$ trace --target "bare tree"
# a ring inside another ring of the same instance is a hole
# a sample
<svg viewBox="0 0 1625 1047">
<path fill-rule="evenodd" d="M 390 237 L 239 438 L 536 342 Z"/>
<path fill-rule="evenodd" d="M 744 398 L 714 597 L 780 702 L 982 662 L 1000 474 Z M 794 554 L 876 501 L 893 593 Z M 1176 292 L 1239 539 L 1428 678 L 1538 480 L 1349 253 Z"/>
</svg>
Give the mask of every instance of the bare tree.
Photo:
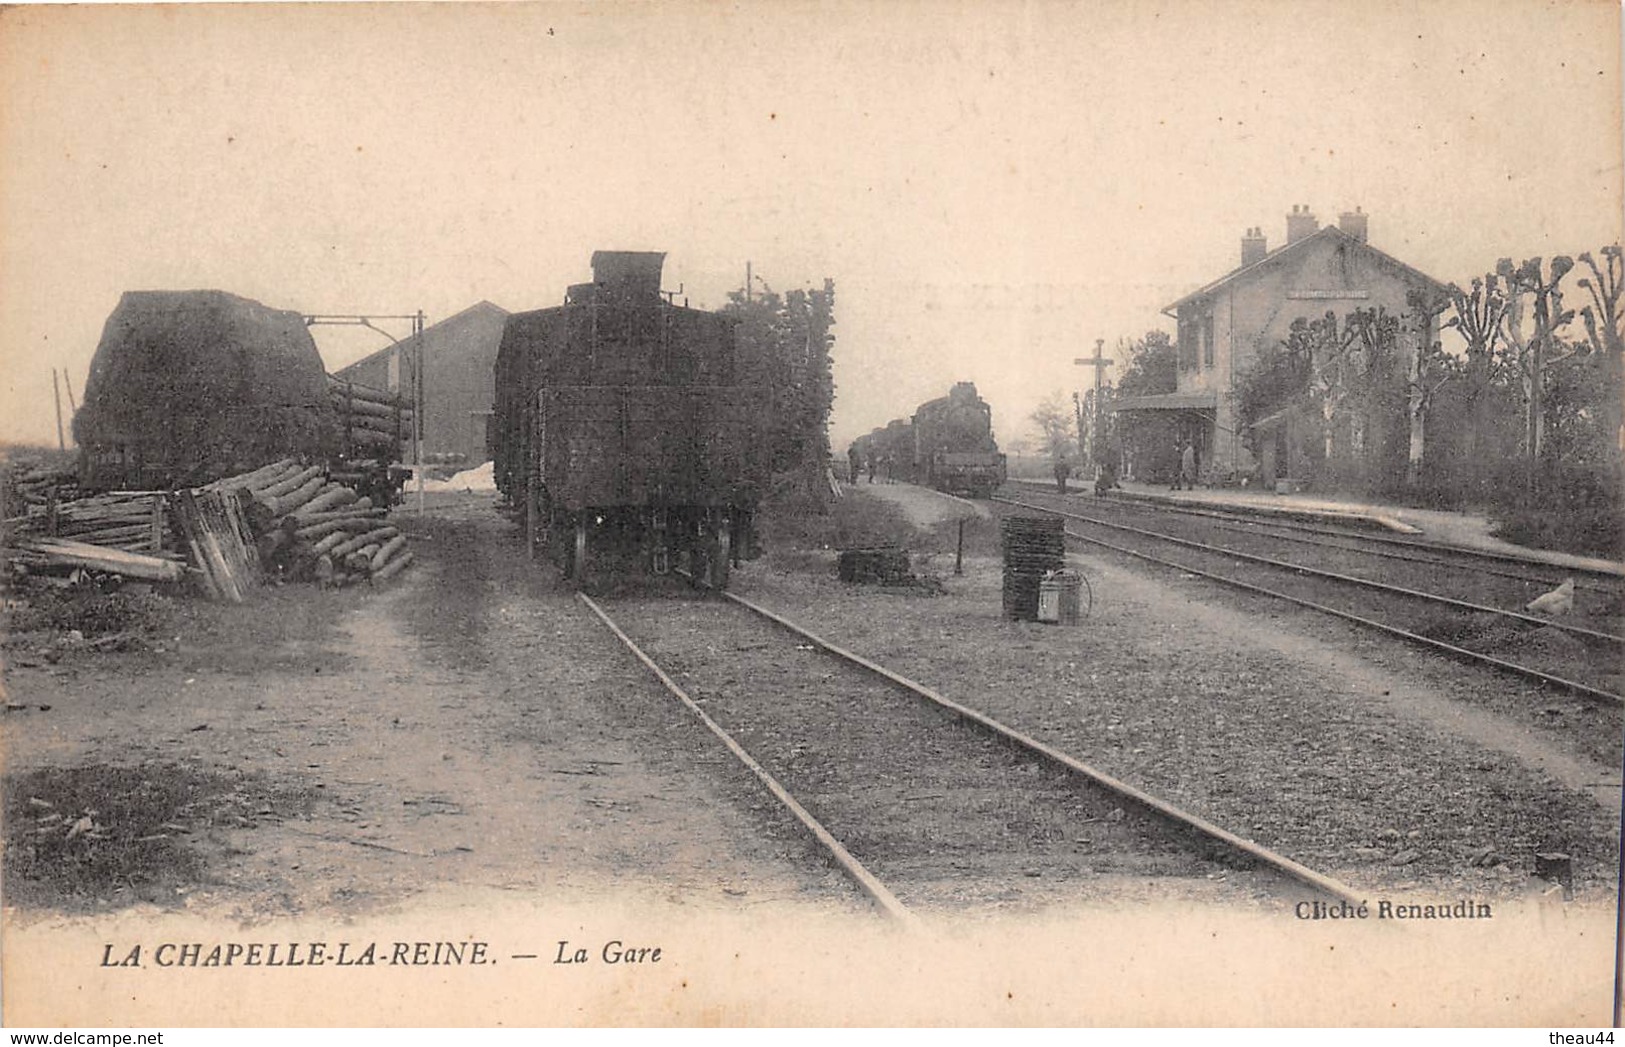
<svg viewBox="0 0 1625 1047">
<path fill-rule="evenodd" d="M 1036 430 L 1040 447 L 1053 462 L 1071 459 L 1076 447 L 1073 433 L 1073 412 L 1060 393 L 1055 393 L 1048 396 L 1028 418 Z"/>
</svg>

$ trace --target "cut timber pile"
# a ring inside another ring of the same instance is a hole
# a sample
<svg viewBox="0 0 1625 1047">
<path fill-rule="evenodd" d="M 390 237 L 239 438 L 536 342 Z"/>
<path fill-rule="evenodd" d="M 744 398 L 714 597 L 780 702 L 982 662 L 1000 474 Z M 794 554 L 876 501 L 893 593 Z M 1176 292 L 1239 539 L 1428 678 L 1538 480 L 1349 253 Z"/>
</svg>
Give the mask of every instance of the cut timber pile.
<svg viewBox="0 0 1625 1047">
<path fill-rule="evenodd" d="M 328 400 L 336 411 L 345 446 L 350 457 L 368 457 L 394 460 L 398 458 L 401 444 L 411 439 L 414 419 L 412 408 L 396 395 L 328 375 Z"/>
<path fill-rule="evenodd" d="M 123 551 L 177 559 L 167 521 L 165 493 L 153 491 L 127 491 L 70 500 L 58 497 L 57 488 L 51 488 L 40 504 L 29 503 L 24 514 L 6 519 L 7 531 L 21 538 L 58 537 Z"/>
<path fill-rule="evenodd" d="M 269 574 L 285 580 L 315 580 L 327 587 L 393 577 L 413 561 L 404 536 L 384 518 L 388 510 L 331 478 L 324 468 L 288 459 L 193 490 L 118 492 L 70 500 L 59 499 L 53 486 L 38 500 L 25 498 L 25 513 L 4 520 L 7 559 L 32 571 L 86 570 L 156 581 L 177 582 L 190 573 L 209 596 L 240 603 Z"/>
<path fill-rule="evenodd" d="M 367 580 L 393 577 L 413 561 L 404 536 L 386 521 L 387 508 L 373 505 L 369 498 L 358 496 L 354 489 L 330 479 L 320 467 L 304 467 L 289 458 L 255 471 L 211 483 L 204 491 L 217 496 L 229 494 L 248 498 L 245 508 L 261 568 L 289 579 L 315 580 L 324 586 L 340 586 Z"/>
</svg>

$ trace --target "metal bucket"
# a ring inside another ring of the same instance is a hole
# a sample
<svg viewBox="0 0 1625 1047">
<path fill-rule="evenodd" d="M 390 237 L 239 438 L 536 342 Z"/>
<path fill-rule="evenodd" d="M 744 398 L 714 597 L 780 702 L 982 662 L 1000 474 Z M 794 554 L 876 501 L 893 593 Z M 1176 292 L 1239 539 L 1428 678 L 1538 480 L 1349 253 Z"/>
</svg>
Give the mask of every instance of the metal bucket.
<svg viewBox="0 0 1625 1047">
<path fill-rule="evenodd" d="M 1042 579 L 1039 585 L 1037 621 L 1052 624 L 1075 625 L 1079 622 L 1081 577 L 1078 573 L 1070 571 L 1058 571 Z"/>
</svg>

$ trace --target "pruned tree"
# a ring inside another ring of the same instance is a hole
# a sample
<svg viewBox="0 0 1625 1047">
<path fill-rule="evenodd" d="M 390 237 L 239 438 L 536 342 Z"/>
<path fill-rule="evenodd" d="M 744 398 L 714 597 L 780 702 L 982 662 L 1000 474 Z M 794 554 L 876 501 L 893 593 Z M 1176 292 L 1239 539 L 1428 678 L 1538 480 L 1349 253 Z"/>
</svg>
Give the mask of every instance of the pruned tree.
<svg viewBox="0 0 1625 1047">
<path fill-rule="evenodd" d="M 1526 458 L 1534 460 L 1541 458 L 1545 426 L 1544 383 L 1546 369 L 1570 352 L 1558 341 L 1558 331 L 1573 319 L 1575 311 L 1563 309 L 1561 282 L 1574 265 L 1573 259 L 1566 256 L 1554 256 L 1548 269 L 1539 257 L 1528 259 L 1514 269 L 1506 259 L 1499 266 L 1508 288 L 1504 340 L 1522 387 L 1524 407 L 1523 453 Z M 1526 314 L 1532 319 L 1534 329 L 1526 340 L 1523 333 L 1523 320 Z"/>
<path fill-rule="evenodd" d="M 1494 391 L 1506 374 L 1507 313 L 1511 305 L 1507 282 L 1512 270 L 1510 259 L 1500 259 L 1495 270 L 1473 280 L 1467 292 L 1453 283 L 1447 290 L 1451 314 L 1441 328 L 1456 330 L 1465 342 L 1460 374 L 1464 420 L 1457 484 L 1467 491 L 1478 492 L 1484 480 L 1486 431 L 1491 425 L 1490 408 L 1497 398 Z"/>
<path fill-rule="evenodd" d="M 1409 436 L 1405 480 L 1407 486 L 1416 486 L 1421 480 L 1421 473 L 1426 454 L 1426 434 L 1427 420 L 1437 396 L 1448 384 L 1461 380 L 1465 371 L 1462 359 L 1445 352 L 1440 341 L 1429 337 L 1431 317 L 1437 313 L 1436 303 L 1417 290 L 1408 293 L 1405 327 L 1411 343 L 1405 377 Z"/>
<path fill-rule="evenodd" d="M 1587 346 L 1596 359 L 1595 370 L 1599 387 L 1596 408 L 1599 423 L 1611 448 L 1616 452 L 1622 447 L 1622 430 L 1625 426 L 1625 314 L 1621 308 L 1621 297 L 1625 287 L 1625 265 L 1620 244 L 1601 248 L 1603 261 L 1600 265 L 1590 252 L 1582 253 L 1577 259 L 1588 267 L 1591 275 L 1578 280 L 1578 285 L 1586 291 L 1591 301 L 1579 311 L 1587 336 Z"/>
</svg>

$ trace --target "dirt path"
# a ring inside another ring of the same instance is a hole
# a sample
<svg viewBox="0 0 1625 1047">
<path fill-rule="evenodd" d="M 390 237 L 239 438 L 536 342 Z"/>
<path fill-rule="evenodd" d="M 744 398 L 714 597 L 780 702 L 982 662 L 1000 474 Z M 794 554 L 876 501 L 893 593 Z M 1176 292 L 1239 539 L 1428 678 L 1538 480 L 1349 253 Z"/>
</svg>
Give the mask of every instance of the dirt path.
<svg viewBox="0 0 1625 1047">
<path fill-rule="evenodd" d="M 428 891 L 491 888 L 535 892 L 544 897 L 652 894 L 697 904 L 745 904 L 802 897 L 839 901 L 845 892 L 799 844 L 774 842 L 775 815 L 755 816 L 755 788 L 583 614 L 569 592 L 549 586 L 547 571 L 519 560 L 513 529 L 480 502 L 478 512 L 409 522 L 420 564 L 397 586 L 361 598 L 323 649 L 300 652 L 306 667 L 248 674 L 203 664 L 161 665 L 118 678 L 105 671 L 13 672 L 12 689 L 51 709 L 7 720 L 7 766 L 12 774 L 40 766 L 155 761 L 233 768 L 311 787 L 319 798 L 308 819 L 262 819 L 253 829 L 230 832 L 223 843 L 238 854 L 218 864 L 220 881 L 190 892 L 189 910 L 226 909 L 245 919 L 313 911 L 359 912 Z M 309 589 L 308 600 L 339 598 Z"/>
</svg>

